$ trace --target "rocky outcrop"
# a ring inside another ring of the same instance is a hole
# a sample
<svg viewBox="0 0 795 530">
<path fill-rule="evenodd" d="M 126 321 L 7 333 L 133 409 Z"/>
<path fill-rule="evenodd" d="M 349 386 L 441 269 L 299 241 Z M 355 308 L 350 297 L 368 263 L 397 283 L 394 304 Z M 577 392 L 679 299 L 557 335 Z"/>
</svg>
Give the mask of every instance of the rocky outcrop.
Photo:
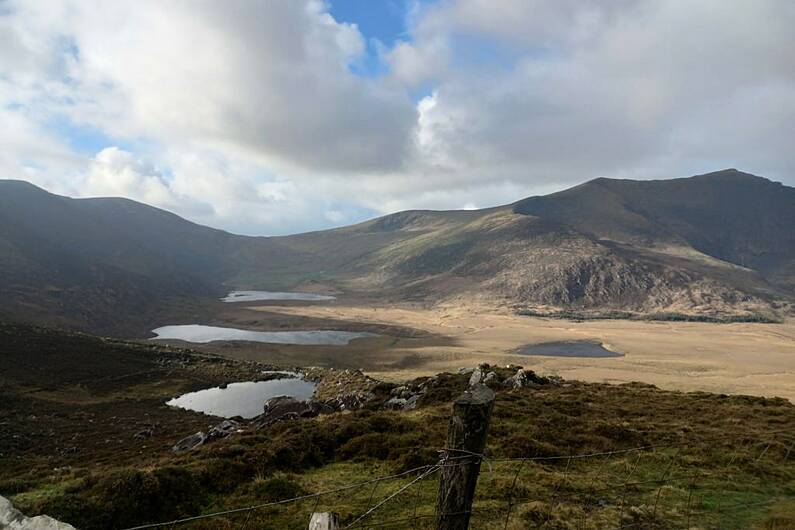
<svg viewBox="0 0 795 530">
<path fill-rule="evenodd" d="M 215 426 L 208 432 L 206 441 L 211 441 L 226 437 L 238 431 L 241 425 L 237 421 L 231 420 L 224 420 L 224 421 Z"/>
<path fill-rule="evenodd" d="M 480 384 L 485 376 L 484 370 L 480 367 L 475 368 L 471 374 L 469 381 L 469 385 L 472 386 Z"/>
<path fill-rule="evenodd" d="M 305 372 L 305 377 L 316 381 L 323 392 L 316 392 L 313 399 L 304 401 L 288 396 L 277 396 L 266 401 L 263 406 L 263 413 L 244 425 L 227 419 L 206 433 L 198 432 L 179 441 L 173 448 L 174 452 L 179 453 L 191 450 L 213 440 L 226 437 L 241 429 L 248 428 L 256 430 L 266 428 L 279 422 L 311 418 L 321 415 L 367 408 L 403 411 L 413 410 L 421 406 L 448 402 L 469 386 L 483 384 L 495 390 L 500 387 L 518 389 L 556 383 L 553 379 L 540 376 L 519 366 L 499 367 L 483 363 L 474 368 L 463 368 L 456 374 L 442 373 L 432 377 L 421 377 L 400 386 L 380 382 L 368 377 L 358 370 L 346 370 L 340 371 L 311 368 Z"/>
<path fill-rule="evenodd" d="M 504 381 L 504 385 L 516 389 L 540 386 L 544 381 L 532 371 L 526 371 L 520 367 L 515 374 Z"/>
<path fill-rule="evenodd" d="M 489 364 L 481 364 L 472 371 L 469 381 L 469 387 L 480 384 L 484 384 L 488 386 L 501 382 L 501 378 L 495 371 L 491 370 Z"/>
<path fill-rule="evenodd" d="M 341 395 L 333 399 L 301 401 L 289 396 L 280 396 L 269 399 L 265 404 L 263 414 L 252 420 L 252 426 L 258 429 L 266 427 L 277 422 L 315 417 L 319 415 L 361 408 L 365 403 L 375 396 L 371 393 L 366 393 L 362 395 L 354 394 Z"/>
<path fill-rule="evenodd" d="M 358 408 L 374 397 L 373 390 L 380 382 L 366 375 L 360 370 L 342 370 L 315 368 L 308 368 L 305 374 L 306 379 L 317 382 L 314 399 L 320 402 L 326 403 L 340 410 L 348 410 Z"/>
<path fill-rule="evenodd" d="M 425 392 L 425 386 L 404 385 L 394 388 L 390 393 L 391 397 L 382 405 L 389 410 L 412 410 L 416 408 L 421 397 Z"/>
<path fill-rule="evenodd" d="M 172 451 L 177 454 L 189 451 L 204 444 L 207 439 L 207 435 L 204 432 L 200 431 L 192 435 L 186 437 L 180 440 L 172 447 Z"/>
<path fill-rule="evenodd" d="M 206 433 L 200 431 L 184 438 L 179 441 L 172 447 L 172 451 L 177 454 L 186 452 L 213 441 L 227 437 L 240 429 L 241 424 L 233 420 L 225 420 L 213 427 Z"/>
<path fill-rule="evenodd" d="M 313 401 L 301 401 L 289 396 L 277 396 L 266 401 L 264 405 L 264 412 L 252 421 L 252 426 L 258 429 L 263 428 L 278 422 L 316 416 L 322 412 L 331 412 L 334 410 L 321 403 Z"/>
<path fill-rule="evenodd" d="M 76 530 L 73 526 L 56 520 L 46 515 L 41 515 L 34 517 L 27 517 L 13 507 L 12 503 L 4 497 L 0 496 L 0 530 Z"/>
</svg>

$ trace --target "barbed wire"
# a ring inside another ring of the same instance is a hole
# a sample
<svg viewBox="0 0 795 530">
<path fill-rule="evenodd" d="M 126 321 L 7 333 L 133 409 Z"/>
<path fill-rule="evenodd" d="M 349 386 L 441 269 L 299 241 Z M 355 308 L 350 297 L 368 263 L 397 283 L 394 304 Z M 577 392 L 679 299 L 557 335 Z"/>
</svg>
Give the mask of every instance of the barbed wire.
<svg viewBox="0 0 795 530">
<path fill-rule="evenodd" d="M 323 491 L 270 502 L 257 504 L 245 507 L 226 510 L 158 523 L 152 523 L 126 528 L 123 530 L 142 530 L 166 526 L 173 526 L 204 519 L 217 517 L 261 509 L 268 507 L 286 504 L 336 494 L 376 483 L 403 477 L 422 470 L 435 467 L 434 465 L 426 465 L 417 467 L 403 472 L 343 486 L 330 490 Z"/>
<path fill-rule="evenodd" d="M 321 498 L 372 486 L 365 509 L 343 528 L 349 529 L 390 526 L 437 517 L 471 515 L 484 512 L 474 508 L 468 512 L 426 514 L 418 512 L 420 489 L 416 492 L 412 516 L 372 521 L 372 516 L 388 504 L 445 467 L 487 463 L 490 474 L 496 465 L 517 464 L 511 471 L 511 484 L 505 499 L 504 530 L 508 529 L 515 507 L 536 502 L 543 502 L 550 505 L 540 529 L 550 523 L 557 505 L 576 504 L 583 510 L 583 528 L 587 528 L 588 517 L 595 497 L 612 492 L 620 493 L 620 499 L 616 499 L 618 514 L 617 529 L 633 528 L 650 522 L 622 524 L 630 491 L 653 485 L 652 490 L 640 493 L 652 494 L 654 502 L 650 521 L 656 521 L 663 488 L 687 482 L 687 500 L 682 503 L 688 527 L 693 516 L 718 515 L 735 510 L 775 504 L 777 498 L 751 503 L 720 504 L 725 492 L 725 482 L 718 499 L 717 508 L 706 510 L 693 509 L 693 494 L 697 484 L 705 479 L 728 478 L 728 474 L 718 475 L 699 470 L 690 473 L 676 474 L 675 469 L 685 447 L 706 443 L 709 439 L 699 438 L 697 442 L 681 440 L 614 450 L 565 455 L 534 456 L 506 458 L 491 458 L 485 454 L 450 448 L 438 449 L 440 457 L 437 463 L 420 466 L 401 472 L 314 493 L 163 522 L 138 525 L 123 530 L 142 530 L 175 526 L 207 519 L 245 513 L 246 517 L 240 528 L 245 530 L 256 510 L 314 500 L 313 512 L 317 511 Z M 550 495 L 516 498 L 515 493 L 523 471 L 529 463 L 542 463 L 566 460 L 566 464 Z M 602 459 L 586 490 L 575 495 L 563 493 L 573 462 L 596 458 Z M 776 440 L 771 440 L 770 436 L 784 433 L 792 436 L 792 430 L 779 430 L 743 436 L 741 446 L 734 451 L 726 467 L 731 468 L 739 455 L 765 443 L 764 448 L 754 455 L 753 462 L 758 462 L 768 455 Z M 660 477 L 632 481 L 645 455 L 667 455 L 656 450 L 676 448 Z M 632 463 L 624 459 L 624 465 L 629 466 L 624 477 L 617 482 L 599 482 L 611 458 L 637 454 Z M 411 479 L 376 502 L 375 494 L 380 484 L 406 478 Z M 794 447 L 795 441 L 785 440 L 791 442 L 782 460 L 787 462 Z M 714 437 L 722 442 L 726 438 Z"/>
</svg>

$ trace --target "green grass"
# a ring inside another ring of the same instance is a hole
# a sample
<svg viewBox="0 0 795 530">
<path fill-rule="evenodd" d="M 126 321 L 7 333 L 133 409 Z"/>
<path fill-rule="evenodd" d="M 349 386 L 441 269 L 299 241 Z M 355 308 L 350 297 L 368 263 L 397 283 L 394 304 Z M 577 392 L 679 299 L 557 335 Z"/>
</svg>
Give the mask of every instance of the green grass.
<svg viewBox="0 0 795 530">
<path fill-rule="evenodd" d="M 795 453 L 786 454 L 795 442 L 795 407 L 786 400 L 663 391 L 642 384 L 612 385 L 574 383 L 498 393 L 487 446 L 488 460 L 483 463 L 475 500 L 472 529 L 504 529 L 507 510 L 512 500 L 508 528 L 599 528 L 632 525 L 638 528 L 762 528 L 774 521 L 785 529 L 795 493 Z M 168 456 L 148 469 L 118 468 L 110 464 L 77 470 L 69 485 L 52 490 L 52 476 L 12 498 L 28 513 L 47 513 L 76 524 L 84 530 L 116 527 L 236 508 L 338 488 L 438 462 L 437 449 L 444 446 L 450 399 L 466 385 L 465 376 L 448 376 L 429 395 L 421 409 L 407 413 L 368 410 L 277 424 L 266 430 L 245 432 L 182 456 Z M 249 528 L 304 529 L 312 511 L 337 511 L 344 525 L 418 476 L 414 474 L 331 494 L 294 503 L 192 523 L 179 528 L 239 528 L 248 517 Z M 434 473 L 379 508 L 369 521 L 373 523 L 433 514 L 439 475 Z M 519 462 L 504 459 L 597 453 L 650 445 L 656 448 L 600 457 Z M 390 528 L 431 528 L 434 520 L 430 516 Z M 126 500 L 127 511 L 119 507 L 119 491 Z M 727 513 L 717 515 L 718 503 Z"/>
</svg>

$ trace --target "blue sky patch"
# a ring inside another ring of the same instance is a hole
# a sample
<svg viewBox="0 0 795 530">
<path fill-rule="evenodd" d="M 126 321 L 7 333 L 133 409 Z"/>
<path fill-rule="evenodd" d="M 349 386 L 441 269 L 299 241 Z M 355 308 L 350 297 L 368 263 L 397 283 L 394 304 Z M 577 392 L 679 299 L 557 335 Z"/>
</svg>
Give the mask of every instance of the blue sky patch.
<svg viewBox="0 0 795 530">
<path fill-rule="evenodd" d="M 64 139 L 73 150 L 81 154 L 93 156 L 104 148 L 112 146 L 117 146 L 121 148 L 125 148 L 124 143 L 107 135 L 99 129 L 94 127 L 75 123 L 69 117 L 62 115 L 58 115 L 49 120 L 45 127 L 49 131 Z M 126 148 L 130 148 L 128 144 Z"/>
</svg>

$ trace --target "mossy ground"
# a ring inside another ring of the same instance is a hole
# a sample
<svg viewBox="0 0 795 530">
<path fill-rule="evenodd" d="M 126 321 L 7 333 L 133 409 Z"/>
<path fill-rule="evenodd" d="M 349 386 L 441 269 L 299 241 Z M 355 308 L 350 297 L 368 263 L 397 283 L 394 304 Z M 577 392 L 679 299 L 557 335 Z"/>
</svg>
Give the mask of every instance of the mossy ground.
<svg viewBox="0 0 795 530">
<path fill-rule="evenodd" d="M 80 400 L 68 398 L 76 382 L 65 376 L 53 377 L 43 398 L 31 384 L 42 373 L 31 363 L 27 369 L 15 368 L 13 385 L 6 381 L 0 417 L 4 432 L 0 436 L 0 491 L 28 515 L 43 513 L 68 521 L 85 530 L 119 528 L 260 504 L 342 487 L 436 463 L 445 441 L 451 400 L 467 386 L 467 376 L 447 375 L 439 378 L 414 412 L 393 412 L 371 409 L 276 424 L 265 430 L 243 432 L 179 456 L 168 451 L 173 441 L 219 420 L 162 406 L 163 399 L 177 390 L 246 375 L 251 369 L 175 351 L 181 363 L 139 378 L 117 376 L 142 371 L 135 359 L 160 358 L 165 352 L 75 337 L 50 351 L 49 365 L 82 352 L 88 372 L 92 363 L 108 372 L 81 386 Z M 529 389 L 498 391 L 470 528 L 692 528 L 795 528 L 795 406 L 783 399 L 663 391 L 643 384 L 608 385 L 572 382 Z M 337 511 L 346 525 L 371 506 L 417 477 L 413 474 L 316 498 L 194 522 L 179 528 L 210 529 L 241 528 L 304 529 L 312 511 Z M 439 476 L 433 473 L 375 511 L 364 527 L 395 519 L 410 519 L 389 528 L 431 528 L 433 511 Z M 647 450 L 571 460 L 543 458 L 615 451 L 648 446 Z M 132 434 L 150 420 L 160 424 L 152 438 L 137 441 Z M 28 335 L 24 342 L 43 349 L 52 337 L 36 341 Z M 523 463 L 510 460 L 523 457 L 541 458 Z"/>
</svg>

